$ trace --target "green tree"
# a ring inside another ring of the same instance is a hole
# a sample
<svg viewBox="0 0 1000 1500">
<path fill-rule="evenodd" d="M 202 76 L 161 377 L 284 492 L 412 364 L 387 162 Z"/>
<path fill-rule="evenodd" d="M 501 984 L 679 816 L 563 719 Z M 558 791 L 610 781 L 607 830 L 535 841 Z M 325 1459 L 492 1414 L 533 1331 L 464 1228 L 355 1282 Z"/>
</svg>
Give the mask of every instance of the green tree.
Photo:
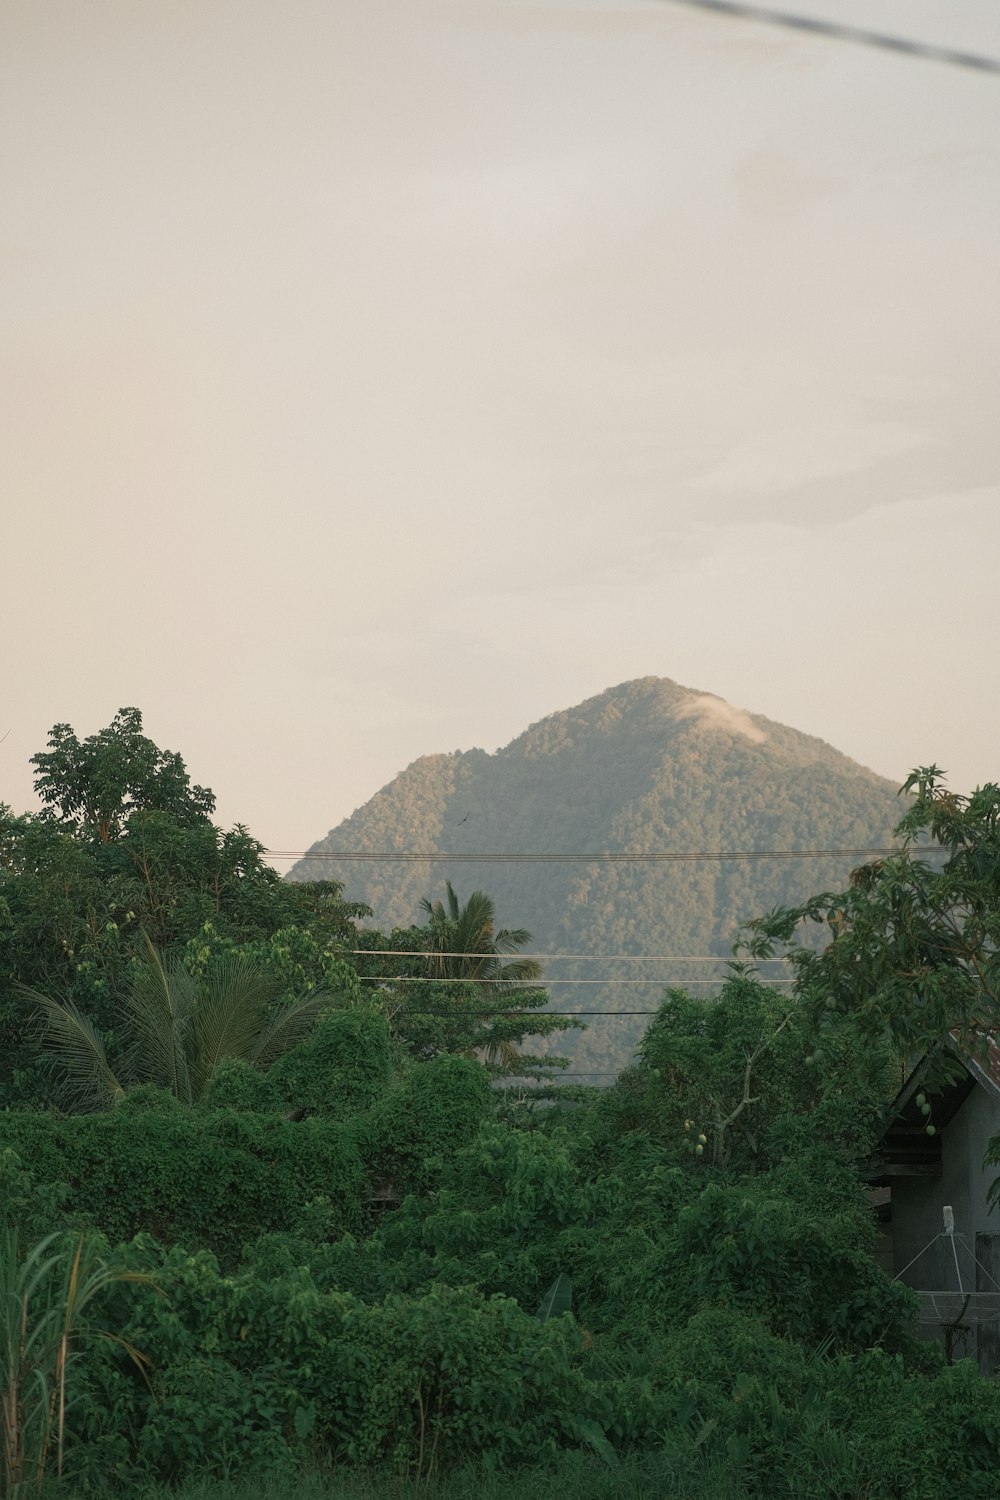
<svg viewBox="0 0 1000 1500">
<path fill-rule="evenodd" d="M 211 928 L 211 945 L 250 946 L 260 967 L 272 967 L 260 954 L 278 933 L 295 931 L 294 943 L 316 955 L 309 976 L 290 976 L 289 993 L 328 986 L 333 952 L 356 945 L 355 922 L 369 908 L 343 901 L 337 882 L 289 885 L 263 860 L 263 846 L 241 825 L 223 831 L 209 820 L 215 799 L 209 790 L 192 785 L 179 755 L 158 749 L 143 733 L 138 709 L 122 709 L 109 727 L 81 741 L 68 725 L 57 725 L 49 737 L 49 751 L 34 758 L 37 789 L 46 805 L 43 814 L 18 816 L 0 805 L 0 1105 L 47 1102 L 47 1085 L 18 985 L 37 989 L 76 1006 L 102 1036 L 116 1031 L 133 957 L 142 951 L 142 931 L 165 953 L 174 954 Z M 187 967 L 198 972 L 197 955 L 186 951 Z"/>
<path fill-rule="evenodd" d="M 220 1061 L 236 1057 L 263 1069 L 306 1037 L 319 1015 L 334 1003 L 331 994 L 317 990 L 302 998 L 281 1000 L 282 982 L 236 951 L 225 955 L 199 980 L 178 960 L 167 960 L 146 937 L 144 958 L 133 963 L 119 1018 L 117 1055 L 112 1063 L 96 1027 L 72 1001 L 62 1001 L 22 987 L 22 993 L 42 1017 L 45 1043 L 61 1081 L 60 1094 L 67 1107 L 81 1113 L 115 1108 L 131 1085 L 151 1084 L 165 1089 L 184 1105 L 202 1100 Z"/>
<path fill-rule="evenodd" d="M 796 998 L 760 982 L 752 975 L 737 973 L 726 982 L 717 999 L 693 997 L 682 990 L 670 990 L 640 1043 L 638 1064 L 624 1073 L 600 1103 L 601 1113 L 618 1128 L 647 1131 L 657 1140 L 716 1167 L 756 1172 L 803 1148 L 810 1141 L 819 1142 L 850 1160 L 864 1153 L 893 1081 L 886 1050 L 860 1046 L 846 1035 L 830 1041 L 828 1055 L 817 1060 L 810 1018 Z"/>
<path fill-rule="evenodd" d="M 142 713 L 134 707 L 120 709 L 108 727 L 81 741 L 69 724 L 56 724 L 49 734 L 49 749 L 31 758 L 38 770 L 34 786 L 49 815 L 77 832 L 106 843 L 120 833 L 133 811 L 167 812 L 176 822 L 187 825 L 207 821 L 216 806 L 212 791 L 192 784 L 179 754 L 160 749 L 142 733 Z"/>
<path fill-rule="evenodd" d="M 559 1056 L 539 1057 L 521 1050 L 526 1038 L 549 1035 L 578 1026 L 579 1022 L 542 1009 L 548 1002 L 548 993 L 537 983 L 543 968 L 535 958 L 513 956 L 532 939 L 528 930 L 497 927 L 493 898 L 477 890 L 463 904 L 449 881 L 445 883 L 445 901 L 424 898 L 420 905 L 428 920 L 424 926 L 394 930 L 390 936 L 364 929 L 358 935 L 358 948 L 372 952 L 371 960 L 359 956 L 359 971 L 364 979 L 377 981 L 375 995 L 403 1049 L 422 1061 L 446 1052 L 480 1056 L 495 1072 L 534 1076 L 567 1065 Z"/>
<path fill-rule="evenodd" d="M 898 853 L 855 869 L 846 890 L 825 892 L 796 907 L 779 908 L 749 925 L 742 945 L 756 956 L 768 956 L 783 948 L 795 966 L 795 990 L 824 1038 L 849 1027 L 866 1042 L 888 1045 L 903 1059 L 927 1053 L 947 1064 L 953 1038 L 962 1046 L 980 1051 L 1000 1020 L 1000 786 L 991 782 L 967 797 L 948 792 L 941 772 L 935 766 L 914 770 L 901 791 L 915 797 L 895 831 L 902 844 Z M 801 938 L 801 925 L 825 928 L 829 940 L 820 950 Z"/>
<path fill-rule="evenodd" d="M 495 905 L 491 897 L 482 891 L 473 891 L 463 906 L 450 881 L 445 881 L 445 902 L 423 898 L 419 908 L 427 916 L 428 946 L 431 957 L 427 966 L 434 977 L 489 983 L 500 991 L 541 978 L 542 963 L 531 957 L 507 958 L 531 942 L 531 933 L 524 929 L 496 929 Z"/>
</svg>

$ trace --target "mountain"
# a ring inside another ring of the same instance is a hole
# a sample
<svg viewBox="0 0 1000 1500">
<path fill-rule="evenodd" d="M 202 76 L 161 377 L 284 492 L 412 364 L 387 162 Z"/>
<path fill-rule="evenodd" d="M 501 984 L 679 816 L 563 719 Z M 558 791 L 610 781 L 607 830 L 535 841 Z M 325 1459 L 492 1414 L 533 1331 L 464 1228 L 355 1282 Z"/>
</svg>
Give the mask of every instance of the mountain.
<svg viewBox="0 0 1000 1500">
<path fill-rule="evenodd" d="M 680 982 L 704 993 L 724 966 L 688 960 L 728 954 L 740 924 L 772 907 L 843 885 L 859 857 L 658 861 L 650 856 L 702 852 L 884 848 L 902 811 L 894 784 L 855 763 L 825 742 L 666 679 L 647 677 L 612 688 L 578 706 L 549 715 L 492 755 L 480 749 L 421 757 L 312 848 L 288 875 L 293 881 L 328 877 L 344 881 L 346 896 L 372 905 L 375 925 L 385 930 L 417 922 L 420 897 L 439 897 L 448 878 L 463 898 L 475 888 L 491 893 L 504 926 L 526 926 L 534 935 L 532 951 L 545 954 L 618 956 L 550 960 L 545 977 L 577 983 L 552 985 L 554 1008 L 631 1011 L 655 1008 L 666 984 Z M 559 1043 L 582 1071 L 615 1069 L 625 1062 L 649 1017 L 590 1018 L 588 1033 Z M 327 856 L 347 852 L 519 855 L 520 861 L 339 861 Z M 626 863 L 582 857 L 602 854 L 645 856 Z M 556 862 L 524 859 L 533 855 L 582 856 Z"/>
</svg>

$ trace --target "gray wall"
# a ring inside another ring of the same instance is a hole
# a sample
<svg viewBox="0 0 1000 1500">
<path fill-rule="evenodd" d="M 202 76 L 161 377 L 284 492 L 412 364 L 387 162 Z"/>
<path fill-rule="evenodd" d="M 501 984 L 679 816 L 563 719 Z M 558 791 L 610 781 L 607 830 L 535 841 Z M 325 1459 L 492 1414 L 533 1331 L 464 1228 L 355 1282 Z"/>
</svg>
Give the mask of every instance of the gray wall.
<svg viewBox="0 0 1000 1500">
<path fill-rule="evenodd" d="M 964 1291 L 993 1289 L 976 1266 L 976 1235 L 1000 1236 L 1000 1213 L 988 1209 L 987 1195 L 992 1182 L 1000 1173 L 1000 1167 L 983 1168 L 982 1157 L 989 1138 L 1000 1133 L 1000 1090 L 978 1084 L 942 1133 L 942 1172 L 940 1177 L 895 1179 L 892 1186 L 892 1222 L 895 1275 L 917 1290 L 958 1293 L 958 1276 L 951 1244 L 944 1236 L 925 1249 L 943 1229 L 943 1206 L 950 1203 L 954 1212 L 958 1269 Z M 955 1340 L 954 1356 L 976 1355 L 975 1341 L 969 1336 Z M 981 1239 L 978 1255 L 997 1276 L 988 1247 L 990 1242 Z M 921 1326 L 922 1337 L 942 1337 L 940 1324 L 930 1323 Z M 950 1297 L 944 1308 L 954 1305 Z M 986 1362 L 994 1364 L 992 1352 Z"/>
</svg>

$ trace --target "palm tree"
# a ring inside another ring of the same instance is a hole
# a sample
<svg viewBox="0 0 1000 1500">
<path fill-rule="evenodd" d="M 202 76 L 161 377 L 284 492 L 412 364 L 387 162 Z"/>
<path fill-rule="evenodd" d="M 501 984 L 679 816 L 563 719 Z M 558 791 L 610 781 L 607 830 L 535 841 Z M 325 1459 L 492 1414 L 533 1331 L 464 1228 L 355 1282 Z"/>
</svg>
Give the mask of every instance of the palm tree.
<svg viewBox="0 0 1000 1500">
<path fill-rule="evenodd" d="M 481 891 L 474 891 L 463 907 L 450 881 L 446 881 L 447 904 L 423 898 L 419 906 L 428 918 L 431 954 L 430 967 L 433 977 L 487 981 L 495 989 L 504 990 L 539 979 L 542 974 L 542 965 L 534 958 L 520 958 L 504 961 L 502 955 L 513 954 L 532 940 L 526 929 L 495 929 L 495 907 L 492 897 Z"/>
<path fill-rule="evenodd" d="M 429 973 L 431 978 L 458 980 L 472 988 L 480 982 L 491 995 L 523 988 L 542 977 L 542 965 L 537 959 L 525 957 L 506 959 L 531 941 L 531 934 L 525 929 L 496 929 L 494 900 L 483 891 L 473 891 L 463 907 L 450 881 L 445 881 L 446 900 L 433 902 L 425 897 L 419 906 L 428 918 Z M 495 1037 L 481 1047 L 474 1048 L 488 1065 L 512 1072 L 521 1060 L 521 1053 L 511 1040 Z"/>
<path fill-rule="evenodd" d="M 163 1087 L 184 1104 L 199 1103 L 221 1058 L 239 1057 L 263 1069 L 306 1037 L 318 1015 L 332 1004 L 331 994 L 316 991 L 303 999 L 280 1002 L 283 982 L 237 952 L 225 956 L 205 979 L 196 979 L 177 961 L 168 961 L 144 934 L 145 957 L 135 962 L 121 1012 L 122 1051 L 115 1066 L 109 1061 L 103 1041 L 93 1025 L 71 1000 L 61 1001 L 22 986 L 19 991 L 34 1004 L 40 1016 L 44 1041 L 56 1070 L 63 1075 L 66 1106 L 79 1113 L 114 1109 L 131 1085 L 146 1083 Z"/>
</svg>

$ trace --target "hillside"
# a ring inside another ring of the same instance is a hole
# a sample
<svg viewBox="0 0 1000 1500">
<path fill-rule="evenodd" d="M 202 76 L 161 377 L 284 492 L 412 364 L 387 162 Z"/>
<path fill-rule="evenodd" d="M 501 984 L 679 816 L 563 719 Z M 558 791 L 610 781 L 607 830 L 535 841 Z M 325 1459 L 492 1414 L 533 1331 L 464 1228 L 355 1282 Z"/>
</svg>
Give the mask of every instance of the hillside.
<svg viewBox="0 0 1000 1500">
<path fill-rule="evenodd" d="M 479 749 L 421 757 L 309 850 L 313 857 L 346 851 L 542 855 L 626 854 L 640 856 L 706 851 L 805 850 L 885 846 L 901 811 L 894 786 L 816 738 L 664 679 L 649 677 L 623 684 L 538 722 L 493 755 Z M 655 1006 L 666 983 L 691 983 L 699 993 L 719 967 L 645 957 L 727 955 L 740 923 L 771 907 L 844 882 L 855 860 L 824 858 L 622 863 L 582 859 L 559 862 L 345 862 L 306 856 L 289 874 L 293 881 L 329 877 L 344 881 L 347 896 L 369 902 L 381 929 L 415 922 L 421 896 L 438 896 L 449 877 L 462 897 L 477 887 L 493 894 L 504 925 L 528 927 L 539 954 L 622 955 L 617 961 L 556 960 L 545 966 L 548 979 L 588 979 L 588 985 L 552 987 L 556 1009 L 639 1010 Z M 640 1016 L 591 1021 L 588 1033 L 560 1044 L 582 1070 L 621 1067 L 647 1022 Z"/>
</svg>

